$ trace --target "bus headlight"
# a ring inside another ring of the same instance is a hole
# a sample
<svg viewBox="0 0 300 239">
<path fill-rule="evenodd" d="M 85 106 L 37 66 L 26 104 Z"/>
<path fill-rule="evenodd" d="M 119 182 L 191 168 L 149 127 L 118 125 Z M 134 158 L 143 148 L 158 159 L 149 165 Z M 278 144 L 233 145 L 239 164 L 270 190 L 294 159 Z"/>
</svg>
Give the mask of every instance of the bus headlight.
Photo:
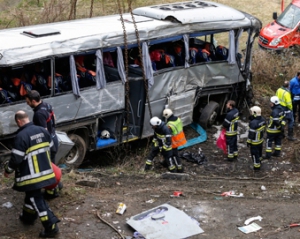
<svg viewBox="0 0 300 239">
<path fill-rule="evenodd" d="M 281 42 L 281 38 L 276 38 L 272 40 L 269 45 L 272 46 L 276 46 Z"/>
</svg>

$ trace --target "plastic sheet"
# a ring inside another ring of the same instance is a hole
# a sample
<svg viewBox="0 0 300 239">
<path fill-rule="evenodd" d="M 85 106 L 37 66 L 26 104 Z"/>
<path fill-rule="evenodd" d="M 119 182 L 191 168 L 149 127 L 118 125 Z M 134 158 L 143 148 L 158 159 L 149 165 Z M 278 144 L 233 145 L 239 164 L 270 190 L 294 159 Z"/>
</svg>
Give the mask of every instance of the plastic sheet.
<svg viewBox="0 0 300 239">
<path fill-rule="evenodd" d="M 221 132 L 219 137 L 216 142 L 217 147 L 223 150 L 224 154 L 227 154 L 227 150 L 226 139 L 225 135 L 226 129 L 223 128 Z"/>
</svg>

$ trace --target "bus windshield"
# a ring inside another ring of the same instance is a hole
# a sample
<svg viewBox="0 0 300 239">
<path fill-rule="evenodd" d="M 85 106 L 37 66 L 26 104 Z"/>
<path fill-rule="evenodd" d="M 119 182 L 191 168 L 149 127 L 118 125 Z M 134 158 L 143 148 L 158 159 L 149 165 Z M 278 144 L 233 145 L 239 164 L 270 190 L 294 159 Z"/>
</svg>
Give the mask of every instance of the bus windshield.
<svg viewBox="0 0 300 239">
<path fill-rule="evenodd" d="M 300 20 L 300 8 L 292 4 L 290 4 L 278 18 L 276 21 L 279 24 L 285 27 L 292 29 L 297 25 Z"/>
</svg>

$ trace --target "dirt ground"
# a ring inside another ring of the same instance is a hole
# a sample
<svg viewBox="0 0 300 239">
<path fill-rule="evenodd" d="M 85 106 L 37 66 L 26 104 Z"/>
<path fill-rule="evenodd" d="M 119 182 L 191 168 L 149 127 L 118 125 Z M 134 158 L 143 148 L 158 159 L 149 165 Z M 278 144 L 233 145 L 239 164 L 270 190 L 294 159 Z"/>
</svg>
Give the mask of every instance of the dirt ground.
<svg viewBox="0 0 300 239">
<path fill-rule="evenodd" d="M 121 237 L 112 227 L 103 222 L 97 215 L 110 224 L 126 238 L 132 238 L 135 229 L 131 228 L 126 222 L 129 218 L 142 212 L 167 203 L 183 211 L 189 216 L 197 220 L 205 232 L 188 238 L 194 239 L 199 238 L 273 238 L 300 238 L 300 227 L 289 228 L 290 223 L 300 223 L 299 208 L 300 165 L 297 156 L 300 141 L 290 142 L 285 139 L 283 143 L 282 157 L 264 161 L 260 173 L 253 172 L 249 150 L 246 146 L 245 129 L 246 123 L 242 123 L 239 140 L 239 159 L 234 162 L 227 162 L 222 152 L 215 146 L 217 127 L 213 127 L 207 131 L 208 138 L 206 142 L 184 149 L 180 152 L 197 153 L 200 146 L 208 161 L 200 165 L 183 160 L 186 176 L 179 179 L 167 179 L 162 176 L 166 171 L 157 160 L 153 171 L 146 173 L 142 172 L 145 160 L 137 157 L 133 167 L 137 170 L 125 171 L 122 167 L 116 168 L 101 166 L 90 169 L 86 167 L 82 170 L 71 171 L 64 169 L 64 187 L 59 198 L 49 201 L 50 207 L 61 220 L 59 224 L 60 233 L 56 238 L 103 239 L 115 239 Z M 37 221 L 34 226 L 23 226 L 17 217 L 21 211 L 24 194 L 16 192 L 11 189 L 12 179 L 7 180 L 1 175 L 0 205 L 10 201 L 14 206 L 10 208 L 0 207 L 0 239 L 7 239 L 14 238 L 23 239 L 36 238 L 42 229 L 41 223 Z M 237 226 L 243 226 L 246 219 L 258 216 L 262 216 L 263 220 L 255 222 L 263 228 L 257 232 L 245 234 L 238 230 Z M 222 197 L 221 193 L 231 190 L 238 194 L 242 193 L 245 197 Z M 115 214 L 119 202 L 127 204 L 127 209 L 123 215 Z M 182 191 L 184 196 L 176 197 L 169 197 L 177 190 Z M 191 128 L 185 127 L 186 135 L 190 136 L 194 134 Z M 300 127 L 295 126 L 296 135 L 300 140 Z M 263 185 L 266 190 L 262 190 Z M 153 203 L 149 203 L 152 198 Z"/>
</svg>

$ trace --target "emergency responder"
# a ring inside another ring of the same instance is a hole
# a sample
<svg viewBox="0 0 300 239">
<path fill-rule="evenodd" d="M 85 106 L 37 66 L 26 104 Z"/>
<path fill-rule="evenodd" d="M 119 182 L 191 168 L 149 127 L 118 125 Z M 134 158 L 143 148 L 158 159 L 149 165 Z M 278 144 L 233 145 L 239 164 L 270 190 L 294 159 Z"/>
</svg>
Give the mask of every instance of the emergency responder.
<svg viewBox="0 0 300 239">
<path fill-rule="evenodd" d="M 279 98 L 276 96 L 272 96 L 270 99 L 270 105 L 272 110 L 267 127 L 267 134 L 266 151 L 266 155 L 262 158 L 266 159 L 270 159 L 271 157 L 272 156 L 276 157 L 280 157 L 281 149 L 281 143 L 284 133 L 284 129 L 285 123 L 284 118 L 285 116 L 283 107 L 281 106 L 279 102 Z M 272 146 L 273 140 L 275 144 L 275 150 L 272 155 Z"/>
<path fill-rule="evenodd" d="M 227 111 L 227 113 L 225 119 L 223 123 L 223 126 L 226 130 L 225 134 L 227 147 L 227 153 L 228 151 L 227 159 L 228 161 L 232 161 L 237 158 L 238 154 L 237 139 L 239 115 L 239 112 L 237 108 L 235 108 L 235 101 L 231 100 L 229 100 L 226 105 Z"/>
<path fill-rule="evenodd" d="M 263 138 L 266 125 L 266 121 L 265 120 L 261 115 L 261 108 L 257 106 L 253 106 L 250 110 L 251 115 L 249 118 L 250 122 L 249 123 L 249 127 L 247 143 L 247 147 L 250 147 L 250 151 L 253 162 L 253 169 L 256 170 L 260 170 L 262 157 L 263 143 L 264 139 Z"/>
<path fill-rule="evenodd" d="M 293 114 L 293 107 L 290 90 L 289 89 L 289 82 L 285 80 L 283 86 L 276 91 L 276 96 L 279 98 L 280 104 L 283 108 L 285 112 L 285 120 L 288 124 L 288 135 L 287 139 L 290 141 L 294 141 L 296 140 L 293 136 L 294 117 Z"/>
<path fill-rule="evenodd" d="M 298 114 L 298 123 L 300 123 L 300 70 L 292 80 L 291 78 L 290 85 L 290 90 L 292 98 L 293 106 L 293 113 L 294 121 L 296 121 L 296 117 Z"/>
<path fill-rule="evenodd" d="M 182 146 L 183 145 L 187 142 L 183 131 L 183 127 L 182 122 L 180 118 L 174 115 L 171 109 L 166 109 L 163 111 L 163 115 L 167 120 L 167 126 L 171 129 L 172 133 L 172 146 L 173 156 L 173 160 L 177 168 L 177 173 L 181 173 L 183 172 L 183 168 L 181 160 L 178 154 L 178 147 Z"/>
<path fill-rule="evenodd" d="M 5 165 L 5 169 L 4 173 L 5 177 L 9 177 L 9 175 L 15 171 L 15 181 L 13 189 L 18 191 L 25 192 L 25 196 L 22 214 L 18 217 L 25 225 L 32 225 L 39 216 L 45 230 L 38 235 L 43 238 L 54 237 L 59 231 L 57 224 L 59 220 L 53 213 L 44 200 L 41 189 L 56 183 L 55 175 L 52 169 L 51 163 L 50 154 L 53 149 L 53 142 L 50 135 L 47 130 L 42 127 L 34 125 L 29 119 L 27 114 L 23 111 L 18 111 L 15 115 L 15 120 L 19 128 L 14 143 L 9 162 Z"/>
<path fill-rule="evenodd" d="M 153 159 L 161 152 L 164 158 L 164 162 L 167 164 L 169 171 L 175 173 L 176 171 L 176 166 L 174 165 L 172 155 L 173 157 L 172 149 L 172 145 L 171 141 L 172 133 L 170 129 L 162 120 L 157 117 L 153 117 L 149 120 L 151 125 L 154 130 L 154 136 L 152 142 L 153 143 L 152 148 L 147 160 L 146 159 L 145 171 L 147 171 L 151 169 L 153 165 Z"/>
<path fill-rule="evenodd" d="M 51 105 L 41 100 L 39 92 L 32 90 L 25 95 L 26 103 L 33 109 L 34 113 L 33 118 L 33 122 L 35 125 L 43 127 L 47 129 L 51 136 L 54 144 L 54 149 L 52 153 L 51 151 L 51 160 L 54 164 L 55 162 L 55 157 L 58 147 L 58 139 L 55 130 L 55 117 L 54 112 Z M 57 187 L 51 190 L 45 190 L 45 196 L 47 199 L 51 199 L 55 198 L 59 196 L 59 192 L 63 187 L 62 183 L 60 182 Z"/>
</svg>

